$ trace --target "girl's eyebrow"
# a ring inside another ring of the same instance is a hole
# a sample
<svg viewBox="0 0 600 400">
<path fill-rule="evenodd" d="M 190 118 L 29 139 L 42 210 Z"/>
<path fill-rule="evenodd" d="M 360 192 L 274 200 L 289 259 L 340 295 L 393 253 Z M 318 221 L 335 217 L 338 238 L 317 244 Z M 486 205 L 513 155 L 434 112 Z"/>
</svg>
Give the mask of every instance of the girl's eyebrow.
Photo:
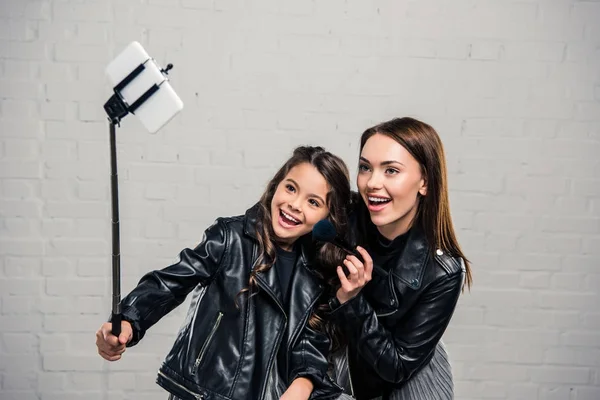
<svg viewBox="0 0 600 400">
<path fill-rule="evenodd" d="M 403 166 L 404 166 L 404 164 L 398 161 L 394 160 L 390 160 L 386 161 L 382 161 L 379 165 L 384 166 L 394 164 L 399 164 Z M 361 156 L 360 159 L 360 160 L 369 164 L 371 164 L 371 162 L 365 158 Z"/>
<path fill-rule="evenodd" d="M 325 203 L 325 202 L 320 196 L 311 193 L 307 196 L 316 198 L 322 202 Z M 295 186 L 299 188 L 300 187 L 297 182 L 290 178 L 287 178 L 286 181 L 288 181 L 292 182 Z"/>
</svg>

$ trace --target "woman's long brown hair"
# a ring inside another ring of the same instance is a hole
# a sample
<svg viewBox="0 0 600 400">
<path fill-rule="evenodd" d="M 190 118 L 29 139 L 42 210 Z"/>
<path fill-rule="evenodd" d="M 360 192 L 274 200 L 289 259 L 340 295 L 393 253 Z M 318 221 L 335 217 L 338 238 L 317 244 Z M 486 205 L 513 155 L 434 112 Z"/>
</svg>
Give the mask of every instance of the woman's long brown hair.
<svg viewBox="0 0 600 400">
<path fill-rule="evenodd" d="M 441 140 L 437 132 L 429 125 L 413 118 L 405 117 L 387 121 L 366 130 L 361 136 L 360 147 L 361 152 L 369 138 L 376 134 L 380 134 L 390 137 L 406 149 L 420 164 L 422 174 L 426 182 L 427 192 L 425 196 L 420 196 L 415 223 L 420 225 L 425 233 L 432 251 L 438 248 L 455 257 L 459 257 L 464 260 L 466 268 L 466 286 L 470 289 L 472 282 L 470 263 L 462 251 L 456 237 L 450 212 L 445 155 Z"/>
<path fill-rule="evenodd" d="M 256 274 L 268 271 L 276 261 L 276 238 L 272 228 L 271 209 L 271 202 L 278 186 L 292 168 L 301 164 L 307 163 L 315 167 L 324 178 L 330 189 L 326 197 L 326 201 L 329 211 L 327 218 L 341 235 L 345 235 L 347 230 L 347 217 L 351 192 L 348 169 L 344 161 L 321 147 L 302 146 L 295 149 L 290 159 L 287 160 L 270 181 L 259 201 L 259 210 L 258 223 L 256 227 L 259 250 L 257 259 L 249 280 L 249 287 L 242 290 L 237 296 L 248 291 L 250 296 L 257 292 Z M 337 276 L 335 271 L 338 265 L 343 261 L 345 254 L 342 250 L 330 244 L 323 244 L 315 248 L 316 252 L 314 263 L 318 268 L 314 270 L 326 281 L 330 282 Z M 323 318 L 323 307 L 322 303 L 309 319 L 308 323 L 313 328 L 329 332 L 335 328 Z"/>
</svg>

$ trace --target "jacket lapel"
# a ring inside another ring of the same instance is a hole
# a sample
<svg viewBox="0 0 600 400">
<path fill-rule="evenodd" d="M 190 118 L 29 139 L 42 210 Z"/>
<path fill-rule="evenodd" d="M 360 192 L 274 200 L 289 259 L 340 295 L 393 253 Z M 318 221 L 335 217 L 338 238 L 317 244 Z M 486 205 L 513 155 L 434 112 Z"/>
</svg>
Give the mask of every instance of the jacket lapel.
<svg viewBox="0 0 600 400">
<path fill-rule="evenodd" d="M 429 249 L 426 238 L 419 227 L 413 225 L 403 251 L 401 253 L 394 256 L 385 263 L 389 265 L 389 274 L 385 276 L 377 274 L 373 274 L 373 280 L 362 290 L 369 295 L 370 301 L 375 309 L 378 316 L 386 316 L 391 315 L 398 311 L 399 307 L 403 304 L 402 297 L 407 287 L 416 290 L 421 287 L 427 264 L 430 256 Z M 378 257 L 374 256 L 374 262 L 378 263 Z"/>
<path fill-rule="evenodd" d="M 257 273 L 256 276 L 256 281 L 259 288 L 265 291 L 274 301 L 284 314 L 286 314 L 278 277 L 277 275 L 276 268 L 273 266 L 266 271 Z M 245 213 L 244 233 L 255 240 L 256 242 L 253 247 L 253 251 L 252 258 L 253 262 L 251 268 L 255 268 L 258 260 L 258 244 L 256 228 L 260 217 L 260 204 L 257 203 Z"/>
<path fill-rule="evenodd" d="M 299 253 L 291 279 L 289 291 L 290 301 L 289 308 L 285 308 L 285 300 L 281 291 L 277 269 L 275 264 L 267 271 L 256 274 L 257 285 L 271 297 L 288 319 L 288 343 L 291 343 L 300 332 L 306 312 L 318 298 L 322 292 L 323 288 L 315 274 L 309 270 L 309 266 L 312 257 L 308 257 L 315 252 L 310 234 L 298 239 Z M 260 206 L 258 204 L 247 211 L 245 221 L 245 233 L 256 240 L 256 228 L 259 217 Z M 253 259 L 255 263 L 258 256 L 258 244 L 254 245 Z M 294 310 L 290 314 L 289 310 Z"/>
<path fill-rule="evenodd" d="M 301 255 L 298 260 L 291 279 L 289 291 L 289 310 L 292 310 L 288 316 L 287 344 L 292 346 L 305 324 L 307 313 L 314 305 L 314 304 L 323 292 L 323 285 L 319 283 L 318 279 L 313 272 L 310 271 L 306 259 Z"/>
<path fill-rule="evenodd" d="M 274 265 L 266 271 L 260 272 L 255 275 L 258 286 L 268 294 L 276 303 L 283 313 L 287 315 L 284 305 L 285 303 L 281 292 L 279 280 L 276 269 L 275 265 Z"/>
<path fill-rule="evenodd" d="M 430 250 L 425 236 L 421 228 L 414 225 L 409 234 L 406 244 L 399 261 L 392 267 L 392 274 L 414 289 L 418 289 L 421 285 L 426 266 L 430 256 Z M 389 279 L 392 279 L 391 274 Z"/>
</svg>

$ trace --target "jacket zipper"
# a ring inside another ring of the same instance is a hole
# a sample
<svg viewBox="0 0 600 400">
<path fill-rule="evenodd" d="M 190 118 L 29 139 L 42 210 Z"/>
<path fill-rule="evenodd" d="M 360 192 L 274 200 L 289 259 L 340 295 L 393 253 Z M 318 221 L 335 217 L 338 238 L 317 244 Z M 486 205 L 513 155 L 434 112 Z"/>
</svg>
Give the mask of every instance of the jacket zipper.
<svg viewBox="0 0 600 400">
<path fill-rule="evenodd" d="M 394 314 L 399 310 L 397 309 L 395 310 L 390 312 L 384 313 L 377 313 L 377 312 L 375 313 L 377 317 L 383 317 L 388 316 Z"/>
<path fill-rule="evenodd" d="M 212 328 L 208 337 L 204 343 L 196 360 L 192 368 L 192 374 L 196 374 L 199 366 L 208 348 L 208 346 L 212 340 L 218 328 L 223 315 L 223 313 L 219 312 L 217 319 L 215 323 Z"/>
<path fill-rule="evenodd" d="M 308 324 L 308 320 L 310 316 L 310 313 L 311 312 L 307 311 L 303 317 L 303 318 L 301 323 L 303 328 L 304 327 Z M 316 303 L 323 292 L 321 291 L 310 304 L 308 310 L 310 310 L 311 310 Z M 297 336 L 291 338 L 292 340 L 288 345 L 288 352 L 289 354 L 291 348 L 291 344 L 301 333 L 303 329 L 302 327 L 299 331 Z M 289 358 L 286 358 L 286 371 L 288 370 L 289 366 Z"/>
<path fill-rule="evenodd" d="M 261 392 L 260 398 L 263 399 L 266 391 L 267 385 L 269 381 L 269 377 L 271 376 L 272 372 L 275 362 L 272 362 L 269 367 L 269 371 L 267 375 L 267 380 L 265 383 Z M 281 338 L 281 335 L 285 334 L 285 330 L 287 326 L 288 318 L 286 313 L 283 308 L 277 300 L 275 302 L 282 312 L 284 316 L 284 327 L 282 332 L 279 338 Z M 278 340 L 278 344 L 274 350 L 275 358 L 281 344 L 281 340 Z M 263 284 L 263 290 L 270 292 L 270 288 L 266 285 Z M 316 303 L 319 297 L 320 296 L 316 296 L 316 297 L 312 304 Z M 256 282 L 262 283 L 260 278 Z M 271 297 L 275 298 L 272 293 L 270 293 Z M 307 263 L 304 263 L 303 267 L 305 267 Z M 286 364 L 286 369 L 288 367 Z M 306 318 L 306 315 L 303 317 Z"/>
<path fill-rule="evenodd" d="M 349 357 L 349 353 L 348 346 L 346 346 L 346 355 L 347 369 L 349 381 L 352 397 L 355 397 L 354 391 L 351 374 L 350 367 Z"/>
<path fill-rule="evenodd" d="M 393 288 L 390 287 L 390 292 L 392 295 L 391 304 L 396 307 L 396 309 L 392 311 L 388 312 L 380 312 L 382 313 L 375 312 L 376 316 L 379 317 L 383 317 L 392 315 L 398 312 L 398 302 L 397 297 Z M 393 276 L 389 274 L 390 278 L 388 281 L 390 286 L 391 286 L 391 276 Z"/>
<path fill-rule="evenodd" d="M 159 375 L 173 384 L 179 388 L 189 393 L 194 396 L 197 400 L 203 400 L 205 396 L 196 393 L 188 389 L 167 376 L 161 371 L 159 369 L 158 373 Z"/>
<path fill-rule="evenodd" d="M 279 303 L 276 301 L 275 303 L 278 305 L 284 316 L 284 326 L 282 332 L 279 337 L 278 344 L 275 349 L 273 354 L 276 354 L 273 358 L 277 357 L 277 353 L 281 344 L 281 340 L 280 339 L 283 334 L 285 334 L 285 332 L 287 325 L 287 316 L 285 312 Z M 260 398 L 264 399 L 265 394 L 268 383 L 272 373 L 275 362 L 273 361 L 269 367 L 269 372 L 267 375 L 267 379 L 263 387 L 262 392 Z M 273 382 L 272 384 L 277 384 Z"/>
</svg>

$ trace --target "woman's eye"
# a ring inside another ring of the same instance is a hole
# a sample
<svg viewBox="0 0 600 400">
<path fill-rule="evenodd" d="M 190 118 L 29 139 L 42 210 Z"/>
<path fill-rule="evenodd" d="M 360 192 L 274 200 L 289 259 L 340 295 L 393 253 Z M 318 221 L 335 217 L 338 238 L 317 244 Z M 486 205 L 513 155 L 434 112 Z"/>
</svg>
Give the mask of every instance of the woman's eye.
<svg viewBox="0 0 600 400">
<path fill-rule="evenodd" d="M 289 184 L 287 184 L 286 187 L 287 190 L 291 192 L 295 192 L 295 187 L 293 185 Z"/>
<path fill-rule="evenodd" d="M 369 168 L 368 166 L 364 164 L 360 164 L 358 168 L 359 170 L 359 172 L 366 172 L 370 169 Z"/>
<path fill-rule="evenodd" d="M 389 168 L 387 170 L 386 168 L 386 173 L 389 174 L 396 174 L 400 172 L 397 169 Z"/>
</svg>

